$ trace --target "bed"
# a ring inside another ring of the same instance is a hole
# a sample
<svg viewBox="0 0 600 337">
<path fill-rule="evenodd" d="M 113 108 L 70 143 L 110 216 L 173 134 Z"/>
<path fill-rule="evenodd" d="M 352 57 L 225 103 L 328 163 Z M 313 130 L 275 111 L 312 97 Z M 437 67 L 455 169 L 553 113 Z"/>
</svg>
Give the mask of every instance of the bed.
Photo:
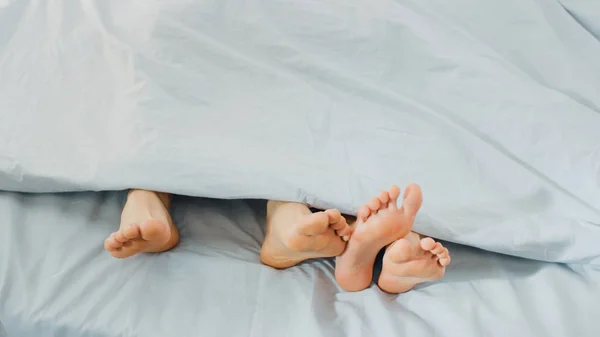
<svg viewBox="0 0 600 337">
<path fill-rule="evenodd" d="M 581 0 L 408 0 L 348 1 L 68 0 L 60 1 L 0 0 L 0 334 L 11 336 L 484 336 L 598 336 L 600 256 L 600 2 Z M 399 296 L 384 293 L 374 285 L 360 293 L 343 292 L 333 281 L 333 260 L 311 261 L 281 272 L 260 264 L 258 253 L 264 233 L 264 199 L 302 202 L 317 208 L 335 207 L 350 215 L 384 187 L 419 182 L 426 197 L 414 229 L 446 243 L 454 257 L 444 279 Z M 182 232 L 182 242 L 172 251 L 115 261 L 102 248 L 103 239 L 117 227 L 125 191 L 133 187 L 175 193 L 173 215 Z"/>
<path fill-rule="evenodd" d="M 496 254 L 461 246 L 449 244 L 454 260 L 442 282 L 421 286 L 417 290 L 401 295 L 390 295 L 373 286 L 359 293 L 348 293 L 341 290 L 333 278 L 333 260 L 307 262 L 295 268 L 279 271 L 261 265 L 258 254 L 264 231 L 264 202 L 253 200 L 218 200 L 180 197 L 174 200 L 174 218 L 181 228 L 182 242 L 177 248 L 164 254 L 139 256 L 128 260 L 115 260 L 102 249 L 103 238 L 115 228 L 124 196 L 121 192 L 50 195 L 30 195 L 3 193 L 0 198 L 1 229 L 0 262 L 1 316 L 9 336 L 148 336 L 457 336 L 596 336 L 598 332 L 600 270 L 591 266 L 544 263 Z"/>
</svg>

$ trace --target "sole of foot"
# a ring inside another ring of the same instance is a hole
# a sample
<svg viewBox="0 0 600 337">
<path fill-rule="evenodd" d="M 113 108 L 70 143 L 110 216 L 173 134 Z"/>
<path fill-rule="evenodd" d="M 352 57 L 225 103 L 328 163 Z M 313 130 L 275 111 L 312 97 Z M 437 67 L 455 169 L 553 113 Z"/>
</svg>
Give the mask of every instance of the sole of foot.
<svg viewBox="0 0 600 337">
<path fill-rule="evenodd" d="M 266 265 L 280 269 L 287 268 L 309 259 L 337 256 L 344 251 L 346 244 L 342 237 L 351 235 L 351 229 L 339 211 L 334 209 L 312 213 L 307 206 L 297 203 L 274 201 L 269 201 L 267 208 L 267 233 L 261 249 L 261 261 Z"/>
<path fill-rule="evenodd" d="M 337 257 L 335 275 L 338 284 L 346 291 L 360 291 L 370 286 L 373 276 L 373 267 L 379 251 L 393 242 L 407 235 L 411 230 L 417 213 L 421 206 L 423 198 L 421 188 L 414 183 L 406 187 L 401 208 L 397 206 L 397 201 L 400 195 L 400 189 L 394 185 L 390 190 L 381 192 L 379 196 L 370 200 L 368 204 L 362 206 L 357 214 L 357 220 L 354 230 L 345 250 L 341 256 Z"/>
<path fill-rule="evenodd" d="M 396 241 L 387 248 L 383 258 L 383 264 L 381 273 L 378 282 L 380 289 L 389 293 L 402 293 L 408 291 L 418 284 L 422 283 L 435 281 L 440 279 L 444 276 L 446 266 L 450 265 L 451 259 L 448 250 L 441 243 L 437 242 L 431 238 L 426 238 L 420 239 L 418 234 L 411 232 L 407 237 Z"/>
<path fill-rule="evenodd" d="M 121 216 L 121 224 L 119 230 L 110 234 L 104 242 L 104 247 L 114 258 L 126 258 L 139 253 L 149 253 L 162 252 L 172 248 L 179 242 L 179 234 L 171 219 L 167 207 L 155 192 L 138 190 L 129 194 Z"/>
</svg>

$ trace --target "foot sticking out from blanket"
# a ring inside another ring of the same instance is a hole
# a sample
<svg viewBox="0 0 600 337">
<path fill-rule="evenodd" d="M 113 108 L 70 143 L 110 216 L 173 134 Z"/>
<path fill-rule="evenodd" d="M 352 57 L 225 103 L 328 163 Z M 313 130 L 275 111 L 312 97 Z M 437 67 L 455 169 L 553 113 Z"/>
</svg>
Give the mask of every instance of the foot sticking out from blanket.
<svg viewBox="0 0 600 337">
<path fill-rule="evenodd" d="M 383 258 L 383 267 L 378 282 L 379 287 L 383 290 L 390 293 L 400 293 L 405 292 L 411 289 L 417 284 L 441 279 L 445 272 L 445 268 L 451 261 L 448 249 L 444 247 L 441 243 L 435 241 L 431 238 L 421 238 L 418 233 L 411 232 L 404 238 L 398 240 L 388 246 Z"/>
<path fill-rule="evenodd" d="M 120 258 L 125 258 L 143 252 L 162 252 L 172 248 L 179 242 L 179 234 L 169 214 L 168 210 L 170 203 L 170 195 L 162 193 L 142 190 L 131 190 L 128 195 L 121 217 L 120 229 L 116 232 L 112 233 L 105 241 L 104 246 L 106 250 L 110 252 L 113 257 Z"/>
<path fill-rule="evenodd" d="M 361 207 L 358 212 L 355 226 L 351 237 L 343 254 L 337 258 L 335 276 L 339 285 L 346 291 L 360 291 L 370 286 L 372 279 L 374 262 L 380 250 L 393 242 L 406 236 L 411 230 L 417 213 L 422 203 L 422 193 L 420 187 L 415 184 L 410 184 L 405 190 L 403 203 L 401 207 L 397 208 L 397 200 L 400 195 L 400 189 L 394 185 L 389 191 L 382 191 L 379 196 L 371 200 L 368 204 Z"/>
<path fill-rule="evenodd" d="M 350 237 L 351 229 L 344 218 L 338 210 L 331 209 L 314 213 L 305 205 L 299 203 L 276 201 L 270 200 L 267 205 L 267 223 L 266 236 L 260 252 L 261 260 L 266 265 L 280 269 L 291 267 L 307 259 L 337 256 L 344 251 L 346 243 L 341 237 Z"/>
</svg>

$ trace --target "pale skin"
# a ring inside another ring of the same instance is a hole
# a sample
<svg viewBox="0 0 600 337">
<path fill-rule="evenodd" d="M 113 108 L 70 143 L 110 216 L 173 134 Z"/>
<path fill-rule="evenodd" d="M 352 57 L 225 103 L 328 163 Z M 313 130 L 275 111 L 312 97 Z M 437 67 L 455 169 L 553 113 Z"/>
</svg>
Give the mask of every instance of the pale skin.
<svg viewBox="0 0 600 337">
<path fill-rule="evenodd" d="M 277 269 L 289 268 L 305 260 L 328 257 L 336 257 L 335 277 L 340 286 L 347 291 L 358 291 L 368 288 L 372 282 L 375 259 L 380 249 L 385 249 L 382 271 L 376 284 L 388 293 L 403 293 L 420 283 L 438 280 L 444 276 L 446 266 L 451 262 L 448 250 L 440 243 L 411 231 L 417 213 L 422 203 L 422 193 L 419 185 L 411 184 L 406 189 L 401 207 L 397 207 L 397 200 L 400 196 L 400 189 L 395 186 L 373 198 L 359 210 L 356 217 L 345 216 L 335 209 L 313 212 L 305 204 L 270 200 L 267 204 L 267 229 L 260 256 L 263 263 Z M 147 252 L 164 252 L 176 246 L 179 240 L 179 233 L 169 214 L 171 198 L 169 194 L 144 190 L 130 190 L 121 217 L 120 228 L 105 240 L 104 248 L 117 258 L 124 258 Z"/>
</svg>

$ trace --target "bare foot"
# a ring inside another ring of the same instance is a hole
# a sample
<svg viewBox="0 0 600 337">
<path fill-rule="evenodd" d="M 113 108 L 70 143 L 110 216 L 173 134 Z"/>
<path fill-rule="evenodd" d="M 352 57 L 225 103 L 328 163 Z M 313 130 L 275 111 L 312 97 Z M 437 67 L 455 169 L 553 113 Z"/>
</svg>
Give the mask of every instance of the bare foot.
<svg viewBox="0 0 600 337">
<path fill-rule="evenodd" d="M 406 187 L 402 206 L 398 209 L 397 200 L 400 195 L 400 189 L 394 185 L 388 192 L 381 192 L 379 196 L 373 199 L 358 211 L 356 226 L 346 248 L 342 255 L 337 258 L 335 273 L 336 280 L 341 287 L 348 291 L 360 291 L 371 285 L 374 262 L 379 251 L 391 243 L 407 235 L 411 230 L 417 213 L 422 203 L 422 193 L 420 187 L 414 183 Z"/>
<path fill-rule="evenodd" d="M 307 206 L 299 203 L 276 201 L 269 201 L 267 205 L 267 233 L 261 249 L 261 261 L 268 266 L 281 269 L 290 267 L 308 259 L 337 256 L 344 251 L 346 244 L 342 237 L 351 235 L 352 230 L 338 210 L 330 209 L 325 211 L 313 213 Z"/>
<path fill-rule="evenodd" d="M 379 287 L 383 290 L 390 293 L 400 293 L 405 292 L 411 289 L 416 285 L 420 283 L 438 280 L 442 278 L 445 272 L 445 267 L 450 263 L 451 259 L 448 250 L 440 243 L 435 241 L 431 238 L 425 238 L 421 239 L 417 233 L 412 232 L 404 238 L 396 241 L 387 248 L 383 258 L 383 267 L 378 282 Z"/>
<path fill-rule="evenodd" d="M 110 252 L 113 257 L 120 258 L 125 258 L 143 252 L 160 252 L 168 250 L 175 246 L 179 240 L 179 234 L 177 229 L 174 225 L 168 211 L 170 200 L 169 196 L 165 194 L 142 190 L 132 190 L 129 194 L 121 216 L 120 230 L 109 235 L 104 244 L 105 249 Z"/>
</svg>

